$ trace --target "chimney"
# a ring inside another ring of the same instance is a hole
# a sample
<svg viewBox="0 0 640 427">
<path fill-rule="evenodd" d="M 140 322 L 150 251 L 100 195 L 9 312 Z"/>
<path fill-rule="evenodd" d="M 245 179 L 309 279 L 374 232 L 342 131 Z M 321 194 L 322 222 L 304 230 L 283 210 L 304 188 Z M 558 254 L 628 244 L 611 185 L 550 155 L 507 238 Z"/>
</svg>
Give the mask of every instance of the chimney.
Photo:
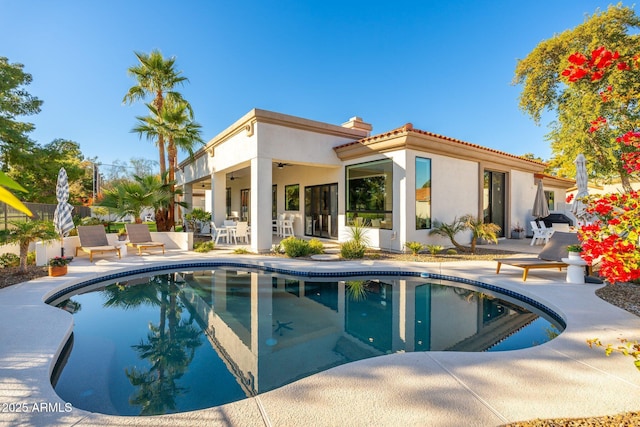
<svg viewBox="0 0 640 427">
<path fill-rule="evenodd" d="M 361 117 L 354 116 L 346 122 L 342 124 L 342 127 L 353 129 L 361 130 L 366 132 L 366 136 L 370 136 L 370 133 L 372 129 L 372 125 L 364 122 Z"/>
</svg>

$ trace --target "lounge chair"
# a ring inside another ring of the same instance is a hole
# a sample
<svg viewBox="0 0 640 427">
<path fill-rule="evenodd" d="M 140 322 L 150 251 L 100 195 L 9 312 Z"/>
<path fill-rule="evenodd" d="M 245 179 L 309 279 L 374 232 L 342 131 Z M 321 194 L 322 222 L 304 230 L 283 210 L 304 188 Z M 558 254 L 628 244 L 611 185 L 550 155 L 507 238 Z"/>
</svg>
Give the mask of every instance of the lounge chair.
<svg viewBox="0 0 640 427">
<path fill-rule="evenodd" d="M 120 248 L 109 244 L 107 238 L 105 227 L 102 225 L 94 225 L 90 226 L 79 226 L 77 227 L 80 244 L 75 250 L 75 254 L 77 257 L 80 250 L 89 254 L 90 258 L 90 262 L 93 262 L 93 255 L 114 252 L 121 258 Z"/>
<path fill-rule="evenodd" d="M 147 224 L 125 224 L 125 225 L 129 239 L 128 246 L 138 249 L 138 255 L 142 255 L 142 251 L 153 248 L 161 248 L 164 255 L 165 251 L 165 244 L 161 242 L 157 242 L 153 241 Z"/>
<path fill-rule="evenodd" d="M 522 280 L 526 281 L 529 270 L 533 269 L 552 268 L 557 268 L 561 271 L 563 267 L 567 267 L 566 263 L 562 262 L 562 258 L 568 258 L 567 246 L 576 244 L 580 244 L 576 233 L 564 232 L 554 232 L 537 257 L 529 257 L 505 258 L 496 260 L 497 264 L 496 274 L 499 274 L 502 264 L 508 265 L 524 269 Z"/>
</svg>

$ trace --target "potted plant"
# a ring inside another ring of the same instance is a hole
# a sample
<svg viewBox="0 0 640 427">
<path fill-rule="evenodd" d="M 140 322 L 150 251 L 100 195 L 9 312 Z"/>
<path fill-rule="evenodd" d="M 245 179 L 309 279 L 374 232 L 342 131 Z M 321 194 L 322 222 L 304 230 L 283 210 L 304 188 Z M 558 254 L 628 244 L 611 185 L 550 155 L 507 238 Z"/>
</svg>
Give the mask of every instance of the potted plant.
<svg viewBox="0 0 640 427">
<path fill-rule="evenodd" d="M 580 258 L 580 254 L 583 250 L 582 245 L 578 244 L 575 244 L 567 246 L 568 256 L 570 258 Z"/>
<path fill-rule="evenodd" d="M 127 232 L 125 228 L 121 228 L 117 233 L 117 236 L 119 241 L 125 241 L 127 238 Z"/>
<path fill-rule="evenodd" d="M 57 257 L 59 256 L 49 259 L 48 264 L 49 276 L 54 276 L 52 277 L 61 276 L 67 274 L 67 267 L 69 263 L 73 260 L 73 257 Z"/>
<path fill-rule="evenodd" d="M 518 223 L 512 230 L 511 234 L 511 238 L 514 239 L 523 239 L 525 236 L 525 229 Z"/>
</svg>

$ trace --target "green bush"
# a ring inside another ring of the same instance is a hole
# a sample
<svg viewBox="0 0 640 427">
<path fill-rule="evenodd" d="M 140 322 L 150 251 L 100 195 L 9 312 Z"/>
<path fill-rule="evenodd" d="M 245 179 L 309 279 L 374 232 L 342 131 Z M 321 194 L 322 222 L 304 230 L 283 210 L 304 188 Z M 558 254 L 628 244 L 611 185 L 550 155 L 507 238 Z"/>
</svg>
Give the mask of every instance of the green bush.
<svg viewBox="0 0 640 427">
<path fill-rule="evenodd" d="M 366 246 L 354 240 L 350 240 L 345 242 L 341 245 L 341 254 L 342 258 L 349 259 L 358 259 L 363 258 L 366 250 Z"/>
<path fill-rule="evenodd" d="M 324 246 L 322 242 L 319 240 L 314 238 L 308 241 L 310 250 L 310 254 L 320 254 L 324 253 Z"/>
<path fill-rule="evenodd" d="M 36 261 L 36 255 L 35 251 L 29 251 L 27 255 L 27 264 L 30 265 L 35 265 Z"/>
<path fill-rule="evenodd" d="M 0 268 L 16 267 L 19 266 L 20 259 L 18 255 L 11 253 L 5 253 L 1 255 L 0 256 Z"/>
<path fill-rule="evenodd" d="M 194 244 L 194 252 L 205 253 L 210 251 L 214 249 L 215 245 L 213 241 L 205 241 L 203 242 L 199 242 Z"/>
<path fill-rule="evenodd" d="M 252 253 L 246 248 L 244 247 L 241 247 L 234 249 L 233 253 L 236 254 L 248 254 Z"/>
<path fill-rule="evenodd" d="M 405 247 L 409 249 L 413 255 L 416 255 L 425 248 L 425 247 L 426 246 L 419 242 L 413 241 L 405 243 Z"/>
<path fill-rule="evenodd" d="M 451 248 L 446 251 L 446 253 L 449 255 L 456 255 L 458 253 L 455 249 Z"/>
<path fill-rule="evenodd" d="M 282 246 L 286 255 L 293 258 L 298 257 L 303 257 L 308 256 L 311 252 L 310 246 L 308 241 L 298 238 L 293 237 L 289 237 L 281 241 Z"/>
<path fill-rule="evenodd" d="M 436 255 L 444 249 L 441 245 L 437 245 L 431 244 L 429 245 L 427 245 L 427 249 L 432 256 L 434 256 Z"/>
</svg>

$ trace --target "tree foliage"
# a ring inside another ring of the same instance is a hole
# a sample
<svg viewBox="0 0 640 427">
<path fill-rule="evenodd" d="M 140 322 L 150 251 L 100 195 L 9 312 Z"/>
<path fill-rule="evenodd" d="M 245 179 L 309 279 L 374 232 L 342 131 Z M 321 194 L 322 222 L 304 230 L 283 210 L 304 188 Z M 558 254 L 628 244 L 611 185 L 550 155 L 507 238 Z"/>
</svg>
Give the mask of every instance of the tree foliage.
<svg viewBox="0 0 640 427">
<path fill-rule="evenodd" d="M 0 161 L 4 169 L 8 163 L 9 158 L 14 149 L 24 149 L 32 144 L 27 135 L 35 128 L 33 124 L 19 121 L 18 117 L 40 113 L 41 101 L 27 92 L 23 87 L 32 83 L 32 76 L 24 72 L 22 64 L 10 64 L 7 58 L 0 56 Z"/>
<path fill-rule="evenodd" d="M 62 166 L 66 169 L 70 185 L 70 203 L 75 204 L 80 203 L 83 197 L 87 197 L 91 187 L 90 178 L 91 171 L 86 169 L 86 165 L 83 165 L 83 157 L 77 142 L 61 139 L 57 139 L 43 146 L 34 144 L 29 151 L 21 150 L 15 150 L 14 157 L 7 174 L 16 180 L 20 180 L 27 191 L 24 200 L 29 202 L 46 203 L 57 203 L 56 196 L 56 187 L 58 172 Z"/>
<path fill-rule="evenodd" d="M 636 120 L 639 112 L 637 100 L 640 93 L 640 75 L 636 73 L 608 74 L 598 81 L 598 90 L 582 85 L 567 85 L 562 72 L 570 66 L 569 57 L 576 52 L 591 52 L 601 46 L 607 46 L 609 50 L 625 55 L 640 51 L 640 37 L 635 33 L 640 27 L 640 20 L 632 9 L 619 4 L 604 11 L 597 11 L 581 24 L 540 43 L 523 59 L 518 61 L 513 83 L 523 85 L 519 101 L 521 109 L 533 118 L 539 124 L 545 111 L 556 112 L 556 120 L 551 123 L 547 138 L 551 144 L 553 159 L 549 162 L 552 170 L 562 176 L 575 176 L 574 160 L 579 153 L 583 153 L 590 161 L 588 167 L 589 175 L 594 178 L 606 179 L 618 176 L 624 180 L 626 176 L 619 154 L 619 146 L 615 141 L 615 131 L 592 134 L 586 132 L 594 120 L 601 116 L 623 128 L 624 124 Z M 601 92 L 606 93 L 608 87 L 616 87 L 627 96 L 617 98 L 615 103 L 604 105 L 601 101 Z"/>
</svg>

